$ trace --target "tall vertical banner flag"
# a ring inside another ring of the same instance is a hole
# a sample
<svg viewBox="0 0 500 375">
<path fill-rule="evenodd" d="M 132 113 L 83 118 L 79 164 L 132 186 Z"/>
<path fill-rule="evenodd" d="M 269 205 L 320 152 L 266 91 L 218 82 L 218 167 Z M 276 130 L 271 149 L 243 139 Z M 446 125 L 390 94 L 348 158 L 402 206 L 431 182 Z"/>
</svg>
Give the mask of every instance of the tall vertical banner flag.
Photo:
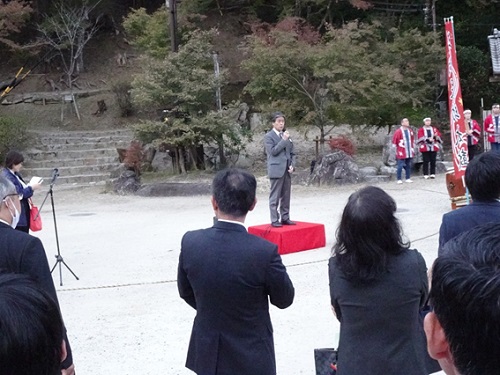
<svg viewBox="0 0 500 375">
<path fill-rule="evenodd" d="M 451 132 L 451 136 L 454 164 L 455 178 L 463 178 L 468 161 L 467 137 L 463 112 L 464 110 L 459 75 L 455 44 L 453 20 L 453 17 L 444 19 L 445 25 L 445 38 L 446 46 L 447 68 L 448 96 L 448 102 Z"/>
</svg>

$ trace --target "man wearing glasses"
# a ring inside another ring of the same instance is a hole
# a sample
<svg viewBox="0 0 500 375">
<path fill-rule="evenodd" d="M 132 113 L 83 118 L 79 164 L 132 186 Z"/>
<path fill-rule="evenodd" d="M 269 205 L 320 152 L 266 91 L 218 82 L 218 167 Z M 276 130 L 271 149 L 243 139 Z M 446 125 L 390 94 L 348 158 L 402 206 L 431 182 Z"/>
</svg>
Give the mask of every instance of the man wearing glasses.
<svg viewBox="0 0 500 375">
<path fill-rule="evenodd" d="M 496 103 L 492 105 L 492 113 L 485 118 L 484 125 L 484 130 L 488 135 L 488 142 L 490 142 L 491 150 L 496 152 L 500 152 L 500 104 Z"/>
<path fill-rule="evenodd" d="M 0 272 L 24 274 L 31 277 L 38 285 L 42 289 L 50 295 L 58 305 L 57 296 L 50 271 L 44 248 L 41 242 L 38 238 L 18 230 L 14 230 L 20 218 L 21 206 L 20 200 L 23 196 L 19 196 L 13 183 L 4 176 L 0 174 Z M 74 374 L 74 368 L 71 349 L 65 332 L 64 337 L 66 344 L 67 358 L 62 364 L 63 374 L 71 375 Z"/>
</svg>

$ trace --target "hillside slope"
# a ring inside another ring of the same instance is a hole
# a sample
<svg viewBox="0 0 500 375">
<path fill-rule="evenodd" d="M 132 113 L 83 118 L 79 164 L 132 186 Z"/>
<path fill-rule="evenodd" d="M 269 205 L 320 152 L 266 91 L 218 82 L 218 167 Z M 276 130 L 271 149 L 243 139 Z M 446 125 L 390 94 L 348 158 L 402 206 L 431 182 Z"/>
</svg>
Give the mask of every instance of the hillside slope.
<svg viewBox="0 0 500 375">
<path fill-rule="evenodd" d="M 122 117 L 113 89 L 114 84 L 122 82 L 131 82 L 135 74 L 140 72 L 139 53 L 125 41 L 122 35 L 106 32 L 100 32 L 89 42 L 84 55 L 86 71 L 79 76 L 77 83 L 82 90 L 101 91 L 91 96 L 76 99 L 80 120 L 77 117 L 73 103 L 58 103 L 45 105 L 28 103 L 9 105 L 0 105 L 0 116 L 18 116 L 30 127 L 41 129 L 76 130 L 121 128 L 137 122 L 143 117 L 156 118 L 161 108 L 151 108 L 149 112 L 137 111 L 130 117 Z M 223 100 L 228 101 L 238 98 L 248 77 L 241 71 L 240 66 L 243 56 L 238 47 L 243 41 L 248 30 L 238 17 L 214 15 L 206 17 L 202 24 L 205 29 L 215 27 L 220 31 L 215 41 L 215 49 L 219 53 L 221 67 L 229 69 L 230 84 L 223 94 Z M 50 64 L 42 63 L 18 86 L 9 94 L 8 99 L 12 100 L 21 96 L 28 96 L 32 93 L 53 91 L 50 82 L 51 80 L 63 91 L 68 89 L 61 81 L 63 68 L 55 60 Z M 6 80 L 14 77 L 22 62 L 11 60 L 0 63 L 0 80 Z M 105 100 L 107 110 L 100 116 L 92 115 L 98 110 L 97 101 Z M 120 56 L 126 56 L 126 65 L 119 65 L 117 61 Z M 24 71 L 31 66 L 28 64 Z"/>
</svg>

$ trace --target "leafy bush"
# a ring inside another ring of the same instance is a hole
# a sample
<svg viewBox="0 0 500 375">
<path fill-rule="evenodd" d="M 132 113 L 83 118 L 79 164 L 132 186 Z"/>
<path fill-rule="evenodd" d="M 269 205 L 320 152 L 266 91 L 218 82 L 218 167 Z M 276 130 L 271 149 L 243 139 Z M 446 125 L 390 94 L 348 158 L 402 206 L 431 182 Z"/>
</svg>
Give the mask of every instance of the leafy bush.
<svg viewBox="0 0 500 375">
<path fill-rule="evenodd" d="M 348 138 L 345 136 L 340 136 L 332 138 L 328 141 L 331 150 L 338 150 L 343 151 L 347 154 L 351 156 L 353 156 L 356 152 L 356 147 L 352 141 Z"/>
<path fill-rule="evenodd" d="M 170 42 L 170 36 L 165 34 L 169 24 L 168 14 L 163 6 L 152 14 L 148 14 L 145 8 L 141 8 L 130 12 L 123 22 L 123 26 L 132 45 L 136 46 L 150 56 L 157 58 L 163 58 L 169 50 Z"/>
<path fill-rule="evenodd" d="M 19 119 L 7 117 L 0 117 L 0 162 L 3 164 L 6 154 L 9 150 L 14 149 L 22 151 L 29 145 L 30 137 L 25 127 Z"/>
<path fill-rule="evenodd" d="M 149 144 L 154 142 L 163 141 L 168 138 L 170 132 L 167 124 L 165 123 L 153 121 L 142 121 L 141 123 L 134 126 L 134 134 L 135 138 L 141 141 L 145 144 Z"/>
<path fill-rule="evenodd" d="M 120 113 L 122 117 L 127 117 L 133 114 L 133 106 L 130 91 L 132 87 L 130 82 L 121 81 L 113 85 L 112 89 L 115 94 L 117 98 L 117 102 L 120 109 Z"/>
</svg>

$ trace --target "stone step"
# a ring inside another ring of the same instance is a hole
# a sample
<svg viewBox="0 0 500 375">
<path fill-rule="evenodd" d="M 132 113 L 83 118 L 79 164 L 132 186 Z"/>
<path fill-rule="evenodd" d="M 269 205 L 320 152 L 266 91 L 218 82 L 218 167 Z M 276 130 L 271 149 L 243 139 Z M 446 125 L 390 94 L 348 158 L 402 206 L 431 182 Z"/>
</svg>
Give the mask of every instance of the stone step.
<svg viewBox="0 0 500 375">
<path fill-rule="evenodd" d="M 25 168 L 35 169 L 40 168 L 45 168 L 83 166 L 91 166 L 101 164 L 106 164 L 115 163 L 117 166 L 119 163 L 118 155 L 114 156 L 90 156 L 85 158 L 65 159 L 60 159 L 56 162 L 53 160 L 29 160 L 24 164 Z"/>
<path fill-rule="evenodd" d="M 60 143 L 40 144 L 37 148 L 41 151 L 75 150 L 91 150 L 98 149 L 115 147 L 116 148 L 127 148 L 130 144 L 130 140 L 112 141 L 104 141 L 101 140 L 93 142 L 92 141 L 88 142 L 68 143 L 70 142 Z"/>
<path fill-rule="evenodd" d="M 58 164 L 59 160 L 72 159 L 83 159 L 99 157 L 118 157 L 118 154 L 116 148 L 101 148 L 99 149 L 77 150 L 60 150 L 46 151 L 33 149 L 26 152 L 27 166 L 28 166 L 30 161 L 54 161 L 55 164 Z"/>
<path fill-rule="evenodd" d="M 133 134 L 102 135 L 100 136 L 91 133 L 87 135 L 78 136 L 68 135 L 66 136 L 62 134 L 56 135 L 38 134 L 34 136 L 43 144 L 64 143 L 68 143 L 75 144 L 85 142 L 116 142 L 129 141 L 133 139 Z"/>
<path fill-rule="evenodd" d="M 114 129 L 112 130 L 82 131 L 67 131 L 33 132 L 36 143 L 33 148 L 25 153 L 26 159 L 24 173 L 27 177 L 36 176 L 44 178 L 44 184 L 50 183 L 54 168 L 58 169 L 59 175 L 55 183 L 63 185 L 76 184 L 89 184 L 104 183 L 110 179 L 110 171 L 119 166 L 117 148 L 125 148 L 129 146 L 133 138 L 133 131 L 126 129 Z"/>
<path fill-rule="evenodd" d="M 87 138 L 100 137 L 129 136 L 131 139 L 133 136 L 133 131 L 128 129 L 116 129 L 112 130 L 105 130 L 83 131 L 78 130 L 74 131 L 55 131 L 43 132 L 33 131 L 32 133 L 36 136 L 40 138 L 66 139 L 69 138 Z"/>
<path fill-rule="evenodd" d="M 120 164 L 117 163 L 110 163 L 106 164 L 101 164 L 90 166 L 86 165 L 86 166 L 59 167 L 47 168 L 29 168 L 27 167 L 23 169 L 25 175 L 30 176 L 36 176 L 44 178 L 46 180 L 50 179 L 52 176 L 54 168 L 58 169 L 60 178 L 61 177 L 100 174 L 105 172 L 109 175 L 109 171 L 115 168 Z"/>
</svg>

